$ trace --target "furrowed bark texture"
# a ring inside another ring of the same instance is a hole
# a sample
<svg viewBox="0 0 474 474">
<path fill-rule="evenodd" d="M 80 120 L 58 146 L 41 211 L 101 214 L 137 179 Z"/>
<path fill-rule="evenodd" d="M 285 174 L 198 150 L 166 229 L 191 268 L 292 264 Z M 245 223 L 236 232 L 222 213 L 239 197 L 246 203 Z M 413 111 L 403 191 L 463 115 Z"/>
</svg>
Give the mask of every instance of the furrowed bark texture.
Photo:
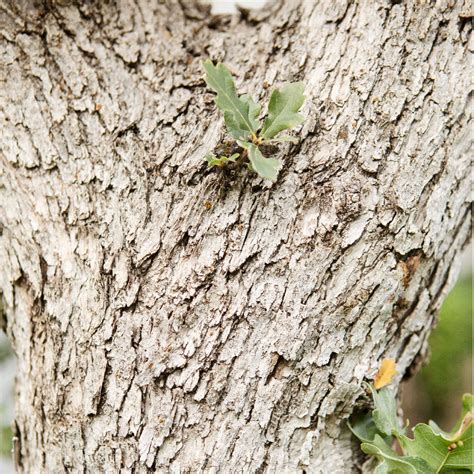
<svg viewBox="0 0 474 474">
<path fill-rule="evenodd" d="M 1 63 L 0 112 L 0 156 L 1 286 L 6 314 L 6 329 L 18 357 L 17 402 L 18 469 L 24 473 L 103 472 L 269 472 L 354 472 L 357 468 L 358 444 L 352 441 L 345 423 L 363 393 L 362 380 L 372 377 L 383 356 L 397 359 L 400 381 L 422 357 L 439 305 L 455 277 L 457 256 L 469 237 L 469 123 L 471 29 L 461 2 L 289 0 L 273 3 L 260 12 L 217 18 L 191 2 L 132 0 L 75 4 L 64 0 L 37 6 L 32 2 L 3 0 L 0 5 Z M 225 139 L 223 123 L 204 84 L 200 61 L 208 57 L 225 62 L 233 70 L 240 90 L 267 101 L 270 90 L 262 87 L 299 79 L 306 83 L 305 121 L 297 145 L 282 145 L 278 154 L 285 164 L 276 184 L 270 186 L 245 170 L 224 173 L 207 169 L 203 157 Z"/>
</svg>

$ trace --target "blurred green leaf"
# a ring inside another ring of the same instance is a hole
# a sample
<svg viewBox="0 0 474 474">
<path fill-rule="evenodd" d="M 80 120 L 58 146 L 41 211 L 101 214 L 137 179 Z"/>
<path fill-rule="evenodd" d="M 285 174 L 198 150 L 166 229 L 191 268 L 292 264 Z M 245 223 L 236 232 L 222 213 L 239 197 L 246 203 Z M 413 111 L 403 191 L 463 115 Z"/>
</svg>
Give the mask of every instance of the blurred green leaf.
<svg viewBox="0 0 474 474">
<path fill-rule="evenodd" d="M 375 424 L 378 429 L 381 432 L 386 435 L 400 435 L 404 433 L 404 430 L 398 418 L 395 395 L 389 387 L 384 387 L 378 391 L 371 386 L 370 387 L 374 402 L 374 408 L 372 415 Z"/>
<path fill-rule="evenodd" d="M 430 404 L 431 417 L 441 420 L 454 399 L 458 399 L 464 391 L 469 390 L 469 370 L 472 358 L 472 275 L 460 279 L 448 295 L 441 308 L 438 324 L 430 336 L 429 343 L 431 354 L 429 364 L 422 369 L 419 376 L 425 391 L 430 395 Z M 463 379 L 463 369 L 466 375 L 467 379 Z"/>
<path fill-rule="evenodd" d="M 452 469 L 474 471 L 473 454 L 474 456 L 472 439 L 473 435 L 472 422 L 472 418 L 466 429 L 461 432 L 454 442 L 443 438 L 444 437 L 434 432 L 432 427 L 425 424 L 419 424 L 413 429 L 414 439 L 410 439 L 405 436 L 400 436 L 400 443 L 404 452 L 411 456 L 419 457 L 425 460 L 429 465 L 433 472 L 440 473 Z"/>
<path fill-rule="evenodd" d="M 0 425 L 0 456 L 10 456 L 11 447 L 12 433 L 11 427 L 7 424 L 3 425 Z M 0 412 L 4 412 L 4 407 L 0 405 Z"/>
<path fill-rule="evenodd" d="M 275 138 L 269 139 L 264 141 L 264 143 L 270 143 L 268 144 L 277 143 L 282 143 L 289 142 L 294 144 L 298 143 L 298 139 L 297 139 L 294 137 L 286 135 L 284 135 L 277 138 Z"/>
<path fill-rule="evenodd" d="M 363 452 L 374 456 L 378 459 L 380 463 L 374 472 L 377 474 L 386 474 L 390 473 L 405 474 L 427 474 L 431 472 L 429 465 L 422 459 L 416 457 L 406 456 L 400 456 L 389 447 L 379 435 L 375 435 L 374 440 L 370 443 L 362 443 L 361 448 Z"/>
<path fill-rule="evenodd" d="M 383 437 L 382 433 L 378 430 L 373 419 L 371 415 L 367 413 L 367 414 L 354 415 L 348 423 L 349 428 L 356 437 L 362 442 L 372 442 L 377 434 Z"/>
</svg>

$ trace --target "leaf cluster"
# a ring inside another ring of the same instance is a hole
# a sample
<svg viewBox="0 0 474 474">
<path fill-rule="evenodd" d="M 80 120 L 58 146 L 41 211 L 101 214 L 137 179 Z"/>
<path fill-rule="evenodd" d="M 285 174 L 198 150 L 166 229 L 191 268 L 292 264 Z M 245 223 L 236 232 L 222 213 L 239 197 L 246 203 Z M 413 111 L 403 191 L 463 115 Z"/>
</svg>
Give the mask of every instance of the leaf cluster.
<svg viewBox="0 0 474 474">
<path fill-rule="evenodd" d="M 260 118 L 261 106 L 254 101 L 249 95 L 238 95 L 234 81 L 229 70 L 221 63 L 214 65 L 212 61 L 208 60 L 202 63 L 206 73 L 205 79 L 208 86 L 217 94 L 215 101 L 216 105 L 224 113 L 224 119 L 228 132 L 237 142 L 241 149 L 238 157 L 234 155 L 229 157 L 223 156 L 217 157 L 212 154 L 205 156 L 209 166 L 223 166 L 229 161 L 234 162 L 238 159 L 242 163 L 246 162 L 248 167 L 265 179 L 276 181 L 281 164 L 278 159 L 263 156 L 261 145 L 288 141 L 295 142 L 294 138 L 286 136 L 277 136 L 280 132 L 296 127 L 304 121 L 303 116 L 298 112 L 304 102 L 304 85 L 300 82 L 285 84 L 281 89 L 277 89 L 272 92 L 268 107 L 268 113 L 262 124 Z"/>
<path fill-rule="evenodd" d="M 427 424 L 418 424 L 413 430 L 413 438 L 408 437 L 397 416 L 395 393 L 387 386 L 378 391 L 373 386 L 369 386 L 373 396 L 374 408 L 371 414 L 360 415 L 352 418 L 349 427 L 354 434 L 361 442 L 361 449 L 367 454 L 375 456 L 379 462 L 374 472 L 378 474 L 387 474 L 391 473 L 404 474 L 466 473 L 474 471 L 473 420 L 473 395 L 465 394 L 462 401 L 463 405 L 462 412 L 456 425 L 451 432 L 444 432 L 432 421 Z M 392 447 L 394 441 L 398 442 L 402 454 L 397 453 Z"/>
</svg>

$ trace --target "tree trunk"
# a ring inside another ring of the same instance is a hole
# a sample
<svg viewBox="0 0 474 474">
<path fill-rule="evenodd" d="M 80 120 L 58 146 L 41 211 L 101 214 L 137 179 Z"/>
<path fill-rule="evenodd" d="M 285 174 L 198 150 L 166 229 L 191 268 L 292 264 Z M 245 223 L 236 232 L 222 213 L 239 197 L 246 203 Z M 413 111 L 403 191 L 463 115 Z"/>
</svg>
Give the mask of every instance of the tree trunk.
<svg viewBox="0 0 474 474">
<path fill-rule="evenodd" d="M 372 377 L 383 356 L 397 359 L 397 384 L 422 359 L 438 307 L 456 277 L 458 254 L 469 238 L 470 67 L 471 27 L 461 1 L 387 1 L 280 0 L 257 12 L 215 18 L 192 1 L 119 0 L 115 2 L 27 1 L 3 0 L 0 6 L 1 57 L 0 130 L 0 274 L 8 334 L 18 358 L 16 417 L 16 456 L 19 472 L 171 473 L 348 473 L 358 470 L 359 449 L 345 425 L 363 393 L 362 380 Z M 266 102 L 271 87 L 292 79 L 306 82 L 305 120 L 297 145 L 283 145 L 277 153 L 285 164 L 274 186 L 243 169 L 225 173 L 207 169 L 203 157 L 226 139 L 223 123 L 202 78 L 201 60 L 209 57 L 226 63 L 235 74 L 239 90 Z"/>
</svg>

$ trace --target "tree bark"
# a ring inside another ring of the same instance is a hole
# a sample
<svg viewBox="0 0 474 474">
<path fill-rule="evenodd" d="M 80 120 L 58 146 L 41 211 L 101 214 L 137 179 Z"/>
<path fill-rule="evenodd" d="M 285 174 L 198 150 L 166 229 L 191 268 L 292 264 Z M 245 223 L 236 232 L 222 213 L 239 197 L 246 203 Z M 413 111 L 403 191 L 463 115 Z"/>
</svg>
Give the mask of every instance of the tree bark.
<svg viewBox="0 0 474 474">
<path fill-rule="evenodd" d="M 18 358 L 16 417 L 18 470 L 27 473 L 100 472 L 244 473 L 350 473 L 359 469 L 360 450 L 345 426 L 348 418 L 363 398 L 362 382 L 373 375 L 382 357 L 394 357 L 398 365 L 397 385 L 422 360 L 439 305 L 456 277 L 458 257 L 470 234 L 469 172 L 472 27 L 462 2 L 280 0 L 257 12 L 215 18 L 194 2 L 138 0 L 94 2 L 3 0 L 0 5 L 0 129 L 0 284 L 6 316 L 6 330 Z M 277 153 L 285 164 L 274 186 L 243 169 L 224 173 L 207 169 L 203 157 L 226 139 L 223 123 L 206 88 L 200 61 L 209 57 L 226 63 L 236 75 L 239 90 L 266 102 L 272 86 L 297 79 L 306 82 L 305 120 L 296 145 L 283 145 Z"/>
</svg>

